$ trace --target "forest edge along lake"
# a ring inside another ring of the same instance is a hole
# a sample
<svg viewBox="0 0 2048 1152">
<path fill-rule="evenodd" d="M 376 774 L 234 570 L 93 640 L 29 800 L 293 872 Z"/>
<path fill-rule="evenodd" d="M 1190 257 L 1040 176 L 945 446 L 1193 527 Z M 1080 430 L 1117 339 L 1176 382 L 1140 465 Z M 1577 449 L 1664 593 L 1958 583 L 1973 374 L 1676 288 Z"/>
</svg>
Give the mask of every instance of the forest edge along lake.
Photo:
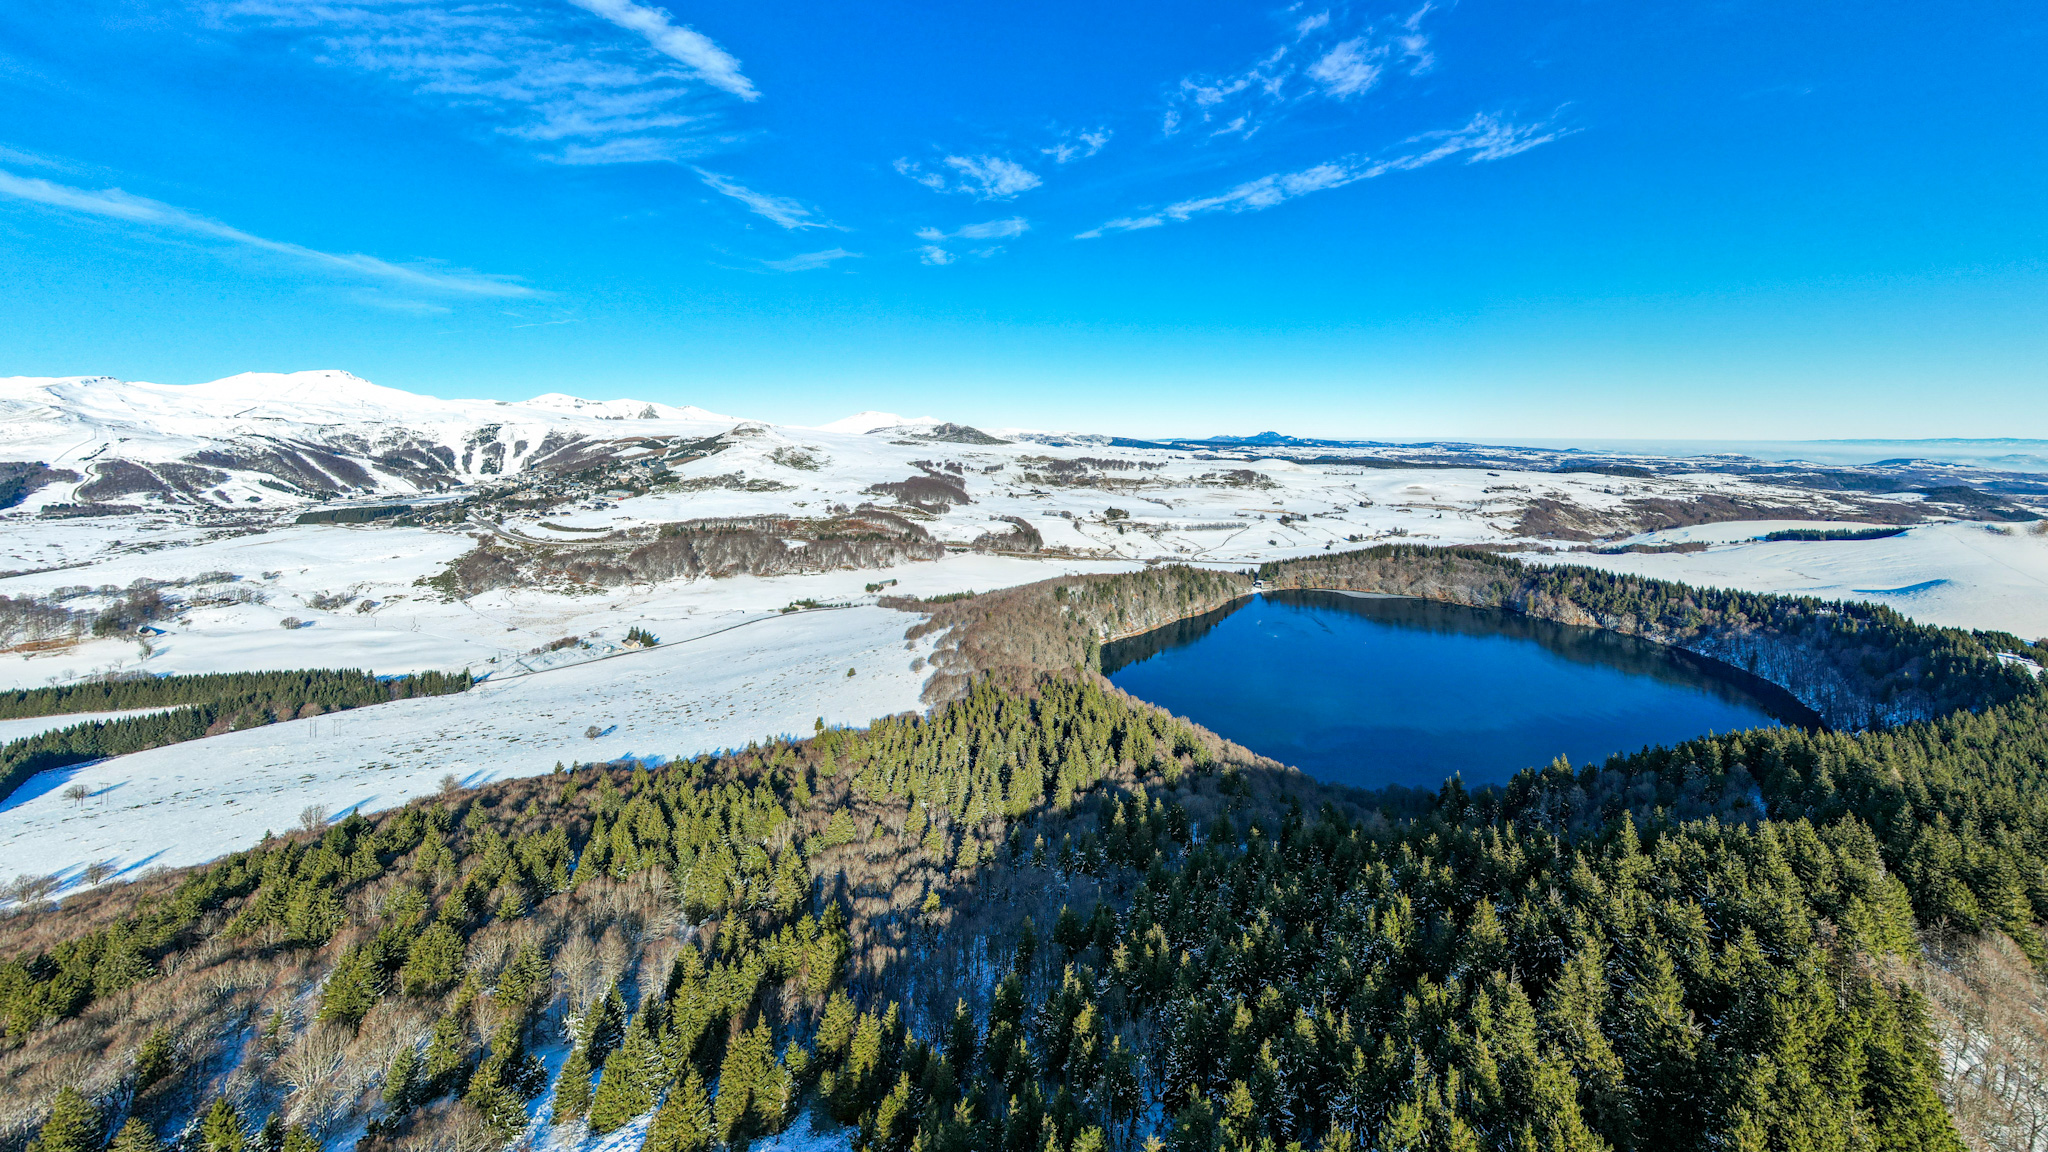
<svg viewBox="0 0 2048 1152">
<path fill-rule="evenodd" d="M 1103 647 L 1102 670 L 1121 690 L 1201 724 L 1238 744 L 1331 783 L 1372 789 L 1395 785 L 1433 789 L 1455 773 L 1471 786 L 1503 782 L 1517 772 L 1565 756 L 1574 766 L 1707 734 L 1786 724 L 1819 729 L 1821 718 L 1778 685 L 1708 657 L 1615 632 L 1558 623 L 1505 610 L 1470 607 L 1416 598 L 1339 591 L 1267 591 Z"/>
</svg>

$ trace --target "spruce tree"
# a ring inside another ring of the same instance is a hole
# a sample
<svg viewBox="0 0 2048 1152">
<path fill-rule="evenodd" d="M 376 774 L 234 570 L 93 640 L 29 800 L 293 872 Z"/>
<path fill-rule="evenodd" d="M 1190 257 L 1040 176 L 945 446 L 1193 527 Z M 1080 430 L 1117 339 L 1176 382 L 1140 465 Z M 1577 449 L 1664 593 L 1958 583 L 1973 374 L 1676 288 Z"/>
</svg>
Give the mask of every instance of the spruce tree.
<svg viewBox="0 0 2048 1152">
<path fill-rule="evenodd" d="M 437 1019 L 422 1067 L 423 1099 L 431 1099 L 464 1087 L 471 1051 L 468 1029 L 460 1013 L 451 1011 Z"/>
<path fill-rule="evenodd" d="M 589 1061 L 593 1066 L 601 1067 L 622 1040 L 626 1025 L 626 1012 L 624 1000 L 618 985 L 615 981 L 584 1024 L 585 1031 L 584 1042 L 589 1049 Z"/>
<path fill-rule="evenodd" d="M 1700 1040 L 1669 954 L 1653 945 L 1625 998 L 1624 1009 L 1628 1032 L 1626 1065 L 1628 1081 L 1636 1101 L 1637 1141 L 1645 1146 L 1681 1146 L 1700 1130 L 1700 1110 L 1705 1104 L 1699 1054 Z"/>
<path fill-rule="evenodd" d="M 444 920 L 438 920 L 414 941 L 406 961 L 399 972 L 399 981 L 404 992 L 410 996 L 425 996 L 441 991 L 460 975 L 464 944 L 461 936 Z"/>
<path fill-rule="evenodd" d="M 649 1110 L 654 1104 L 655 1085 L 649 1084 L 647 1073 L 650 1060 L 659 1053 L 645 1031 L 645 1010 L 632 1017 L 618 1048 L 607 1057 L 591 1102 L 589 1126 L 592 1133 L 600 1135 L 612 1131 Z"/>
<path fill-rule="evenodd" d="M 390 1115 L 397 1116 L 407 1113 L 420 1102 L 421 1073 L 419 1052 L 408 1044 L 399 1051 L 386 1075 L 382 1096 Z"/>
<path fill-rule="evenodd" d="M 100 1145 L 102 1120 L 97 1107 L 74 1086 L 67 1085 L 58 1091 L 53 1101 L 50 1114 L 31 1145 L 32 1152 L 96 1152 Z"/>
<path fill-rule="evenodd" d="M 151 1032 L 138 1049 L 135 1064 L 135 1089 L 139 1094 L 169 1076 L 174 1069 L 174 1050 L 169 1030 L 159 1026 Z"/>
<path fill-rule="evenodd" d="M 566 1059 L 558 1077 L 553 1106 L 553 1117 L 557 1123 L 582 1117 L 588 1110 L 591 1100 L 591 1069 L 586 1045 L 578 1042 Z"/>
<path fill-rule="evenodd" d="M 238 1112 L 225 1096 L 216 1097 L 206 1114 L 201 1125 L 199 1146 L 206 1152 L 244 1152 L 249 1140 Z"/>
<path fill-rule="evenodd" d="M 353 1027 L 373 1008 L 382 992 L 383 973 L 372 948 L 360 944 L 350 948 L 336 965 L 322 991 L 318 1019 L 323 1022 L 340 1023 Z"/>
<path fill-rule="evenodd" d="M 642 1147 L 642 1152 L 707 1152 L 711 1142 L 712 1112 L 702 1078 L 693 1066 L 688 1071 L 682 1083 L 671 1089 L 661 1107 Z"/>
<path fill-rule="evenodd" d="M 108 1152 L 164 1152 L 164 1144 L 150 1124 L 140 1118 L 132 1117 L 125 1123 L 109 1146 Z"/>
</svg>

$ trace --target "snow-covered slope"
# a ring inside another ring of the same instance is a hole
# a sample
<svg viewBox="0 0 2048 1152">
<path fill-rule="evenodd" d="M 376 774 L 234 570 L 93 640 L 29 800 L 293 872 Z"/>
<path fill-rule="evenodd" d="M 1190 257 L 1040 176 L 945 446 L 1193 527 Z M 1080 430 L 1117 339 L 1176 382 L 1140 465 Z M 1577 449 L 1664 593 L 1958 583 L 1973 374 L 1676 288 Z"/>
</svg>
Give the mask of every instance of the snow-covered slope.
<svg viewBox="0 0 2048 1152">
<path fill-rule="evenodd" d="M 40 462 L 57 474 L 57 481 L 39 487 L 33 507 L 52 503 L 220 506 L 292 504 L 341 494 L 414 494 L 534 467 L 578 465 L 646 435 L 711 434 L 733 425 L 734 419 L 701 409 L 627 400 L 591 401 L 554 393 L 523 402 L 441 399 L 383 387 L 338 370 L 287 373 L 247 373 L 203 384 L 172 386 L 96 377 L 0 379 L 0 460 Z"/>
</svg>

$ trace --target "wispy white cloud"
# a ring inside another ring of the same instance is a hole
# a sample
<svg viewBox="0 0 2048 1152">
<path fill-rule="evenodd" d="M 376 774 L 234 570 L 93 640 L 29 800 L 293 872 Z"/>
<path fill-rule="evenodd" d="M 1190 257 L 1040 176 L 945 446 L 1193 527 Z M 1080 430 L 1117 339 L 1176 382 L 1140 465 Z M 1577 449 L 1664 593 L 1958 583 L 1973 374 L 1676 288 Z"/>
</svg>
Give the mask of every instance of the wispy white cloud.
<svg viewBox="0 0 2048 1152">
<path fill-rule="evenodd" d="M 1435 59 L 1428 36 L 1421 31 L 1421 22 L 1434 8 L 1434 2 L 1427 2 L 1402 22 L 1394 39 L 1403 59 L 1409 63 L 1409 75 L 1416 75 L 1428 71 L 1434 64 Z"/>
<path fill-rule="evenodd" d="M 1290 50 L 1284 44 L 1243 71 L 1223 76 L 1196 75 L 1183 78 L 1169 102 L 1161 129 L 1167 135 L 1173 135 L 1191 124 L 1210 124 L 1223 117 L 1225 106 L 1246 103 L 1262 106 L 1282 98 L 1293 68 L 1285 62 Z M 1249 119 L 1241 114 L 1235 118 L 1240 126 Z"/>
<path fill-rule="evenodd" d="M 760 94 L 749 79 L 741 73 L 739 61 L 706 36 L 688 27 L 673 24 L 667 11 L 626 0 L 569 0 L 575 5 L 602 17 L 621 28 L 641 34 L 655 50 L 688 66 L 696 77 L 711 85 L 748 101 L 756 100 Z"/>
<path fill-rule="evenodd" d="M 763 261 L 764 266 L 778 271 L 791 272 L 807 271 L 827 267 L 840 259 L 859 258 L 863 254 L 836 247 L 831 249 L 797 255 L 781 260 Z"/>
<path fill-rule="evenodd" d="M 1308 67 L 1307 73 L 1327 94 L 1341 98 L 1357 95 L 1367 91 L 1377 84 L 1383 71 L 1382 62 L 1391 50 L 1387 44 L 1369 44 L 1364 37 L 1355 37 L 1335 45 Z"/>
<path fill-rule="evenodd" d="M 988 155 L 947 155 L 940 164 L 953 170 L 951 174 L 926 169 L 921 165 L 906 158 L 897 160 L 894 166 L 899 173 L 937 192 L 966 194 L 983 201 L 1007 199 L 1040 186 L 1043 181 L 1037 174 L 1006 158 Z"/>
<path fill-rule="evenodd" d="M 955 239 L 981 240 L 1010 238 L 1021 235 L 1030 229 L 1029 222 L 1025 217 L 1018 216 L 970 224 L 950 232 L 931 227 L 919 229 L 915 234 L 921 239 L 933 242 Z"/>
<path fill-rule="evenodd" d="M 953 263 L 959 258 L 954 253 L 935 245 L 928 244 L 919 248 L 921 262 L 928 265 L 941 266 Z"/>
<path fill-rule="evenodd" d="M 1077 239 L 1093 239 L 1111 233 L 1143 230 L 1219 212 L 1234 213 L 1264 210 L 1312 193 L 1339 188 L 1393 172 L 1410 171 L 1462 155 L 1467 164 L 1503 159 L 1557 139 L 1570 132 L 1549 122 L 1519 125 L 1490 114 L 1479 114 L 1461 128 L 1423 133 L 1404 142 L 1408 150 L 1387 158 L 1349 157 L 1291 172 L 1271 174 L 1247 181 L 1220 193 L 1184 200 L 1146 214 L 1116 218 L 1077 235 Z"/>
<path fill-rule="evenodd" d="M 292 243 L 268 239 L 155 200 L 129 194 L 119 189 L 87 190 L 0 170 L 0 195 L 81 214 L 222 241 L 240 247 L 285 258 L 308 268 L 342 275 L 408 291 L 448 296 L 517 297 L 536 295 L 534 290 L 504 277 L 433 265 L 395 264 L 367 255 L 330 253 Z M 380 306 L 413 308 L 432 306 L 382 300 Z"/>
<path fill-rule="evenodd" d="M 695 167 L 695 172 L 705 184 L 720 193 L 744 204 L 750 211 L 771 221 L 786 229 L 797 230 L 808 228 L 831 227 L 828 223 L 817 219 L 814 211 L 794 199 L 755 191 L 719 174 Z"/>
<path fill-rule="evenodd" d="M 1040 149 L 1041 154 L 1050 157 L 1055 164 L 1064 164 L 1094 156 L 1106 146 L 1113 134 L 1107 127 L 1068 133 L 1051 146 Z"/>
<path fill-rule="evenodd" d="M 1318 98 L 1344 100 L 1373 90 L 1404 62 L 1409 76 L 1428 69 L 1434 60 L 1422 22 L 1434 7 L 1427 3 L 1399 21 L 1361 24 L 1334 10 L 1318 11 L 1295 21 L 1289 38 L 1240 71 L 1221 75 L 1197 74 L 1182 78 L 1170 94 L 1162 119 L 1162 133 L 1169 136 L 1200 129 L 1207 136 L 1248 138 L 1303 103 Z"/>
<path fill-rule="evenodd" d="M 227 28 L 281 34 L 297 41 L 316 62 L 382 78 L 480 123 L 486 130 L 531 144 L 542 159 L 579 166 L 685 160 L 724 136 L 719 112 L 729 96 L 750 100 L 759 95 L 732 57 L 698 32 L 673 24 L 665 12 L 625 0 L 572 0 L 576 7 L 531 7 L 502 3 L 441 3 L 434 0 L 201 0 L 216 20 Z"/>
<path fill-rule="evenodd" d="M 37 168 L 52 171 L 71 173 L 77 173 L 83 170 L 79 165 L 39 154 L 20 150 L 0 144 L 0 162 L 20 167 Z"/>
</svg>

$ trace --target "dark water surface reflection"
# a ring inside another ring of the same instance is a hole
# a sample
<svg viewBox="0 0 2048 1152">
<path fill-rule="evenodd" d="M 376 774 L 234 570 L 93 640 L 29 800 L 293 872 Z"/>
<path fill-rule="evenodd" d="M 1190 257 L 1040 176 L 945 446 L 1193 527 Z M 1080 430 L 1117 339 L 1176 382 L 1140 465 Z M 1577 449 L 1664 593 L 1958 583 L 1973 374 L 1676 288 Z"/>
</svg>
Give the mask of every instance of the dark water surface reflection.
<svg viewBox="0 0 2048 1152">
<path fill-rule="evenodd" d="M 1576 765 L 1705 734 L 1787 723 L 1814 727 L 1818 719 L 1782 689 L 1726 665 L 1622 634 L 1559 624 L 1500 610 L 1469 608 L 1423 600 L 1312 591 L 1274 591 L 1104 648 L 1103 668 L 1115 684 L 1134 695 L 1185 716 L 1242 745 L 1330 782 L 1370 788 L 1394 784 L 1433 788 L 1455 771 L 1469 784 L 1493 783 L 1564 754 Z"/>
</svg>

